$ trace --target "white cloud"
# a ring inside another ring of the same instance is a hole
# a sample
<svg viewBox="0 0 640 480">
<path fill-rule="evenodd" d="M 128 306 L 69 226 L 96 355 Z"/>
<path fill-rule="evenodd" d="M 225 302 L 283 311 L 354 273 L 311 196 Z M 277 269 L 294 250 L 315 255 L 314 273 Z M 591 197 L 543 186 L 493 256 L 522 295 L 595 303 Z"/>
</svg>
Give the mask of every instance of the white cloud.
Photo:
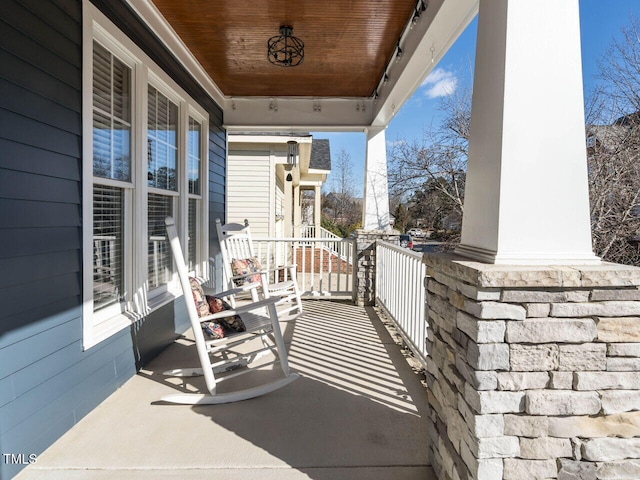
<svg viewBox="0 0 640 480">
<path fill-rule="evenodd" d="M 420 87 L 426 87 L 425 94 L 428 98 L 434 98 L 447 96 L 454 93 L 458 84 L 458 80 L 454 73 L 443 68 L 437 68 L 432 71 Z"/>
</svg>

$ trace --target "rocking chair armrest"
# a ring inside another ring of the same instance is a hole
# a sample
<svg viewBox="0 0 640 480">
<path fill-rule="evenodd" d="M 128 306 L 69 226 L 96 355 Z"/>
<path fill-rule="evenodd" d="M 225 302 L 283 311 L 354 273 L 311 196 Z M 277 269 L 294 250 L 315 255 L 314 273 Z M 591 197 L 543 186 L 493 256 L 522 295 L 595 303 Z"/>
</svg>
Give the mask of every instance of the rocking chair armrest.
<svg viewBox="0 0 640 480">
<path fill-rule="evenodd" d="M 220 312 L 198 318 L 199 322 L 202 323 L 209 321 L 213 321 L 220 318 L 224 318 L 236 315 L 247 312 L 270 305 L 270 304 L 274 304 L 281 300 L 279 296 L 274 296 L 244 305 L 238 307 L 234 309 L 226 310 Z"/>
</svg>

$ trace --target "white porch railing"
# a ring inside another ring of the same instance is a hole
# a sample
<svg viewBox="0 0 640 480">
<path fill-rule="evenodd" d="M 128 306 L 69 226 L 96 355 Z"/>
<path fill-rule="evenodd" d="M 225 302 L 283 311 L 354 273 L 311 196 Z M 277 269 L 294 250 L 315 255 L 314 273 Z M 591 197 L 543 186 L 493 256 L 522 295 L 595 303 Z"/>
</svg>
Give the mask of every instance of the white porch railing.
<svg viewBox="0 0 640 480">
<path fill-rule="evenodd" d="M 405 342 L 415 354 L 417 359 L 426 367 L 426 359 L 427 355 L 426 342 L 427 313 L 426 309 L 424 281 L 426 274 L 426 268 L 422 261 L 422 254 L 379 240 L 376 244 L 376 304 L 384 309 L 386 313 L 392 320 Z"/>
<path fill-rule="evenodd" d="M 336 240 L 341 240 L 343 238 L 320 226 L 316 227 L 315 225 L 303 225 L 301 228 L 301 236 L 306 239 L 310 238 Z M 338 255 L 341 254 L 340 244 L 336 242 L 329 242 L 321 247 Z M 344 256 L 341 258 L 346 261 L 350 261 L 348 257 Z"/>
<path fill-rule="evenodd" d="M 269 269 L 276 266 L 297 264 L 297 281 L 302 294 L 308 296 L 346 296 L 350 298 L 355 298 L 355 272 L 354 268 L 355 244 L 354 239 L 332 238 L 311 238 L 307 237 L 291 238 L 253 238 L 253 242 L 256 253 L 263 267 Z"/>
<path fill-rule="evenodd" d="M 301 236 L 305 238 L 319 238 L 323 239 L 326 238 L 341 239 L 341 237 L 326 229 L 320 226 L 318 228 L 314 225 L 302 225 L 301 228 Z"/>
</svg>

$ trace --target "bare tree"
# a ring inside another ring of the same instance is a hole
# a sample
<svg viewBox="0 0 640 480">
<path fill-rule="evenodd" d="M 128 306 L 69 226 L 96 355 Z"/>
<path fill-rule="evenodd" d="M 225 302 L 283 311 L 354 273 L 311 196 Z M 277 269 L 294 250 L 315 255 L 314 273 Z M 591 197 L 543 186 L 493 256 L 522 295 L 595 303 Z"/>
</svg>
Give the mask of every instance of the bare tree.
<svg viewBox="0 0 640 480">
<path fill-rule="evenodd" d="M 605 260 L 618 263 L 640 265 L 639 240 L 640 220 L 640 125 L 636 115 L 621 117 L 610 125 L 600 125 L 589 122 L 586 126 L 592 231 L 594 248 L 595 253 Z M 600 96 L 590 97 L 588 112 L 593 115 L 601 115 L 604 100 Z M 600 106 L 593 107 L 593 102 L 600 102 Z"/>
<path fill-rule="evenodd" d="M 345 237 L 360 226 L 361 218 L 361 208 L 360 204 L 354 197 L 355 187 L 354 189 L 353 170 L 351 155 L 342 147 L 333 163 L 332 161 L 331 185 L 332 191 L 323 196 L 323 212 L 325 212 L 325 228 L 329 227 L 333 231 Z"/>
<path fill-rule="evenodd" d="M 439 108 L 445 114 L 442 122 L 424 131 L 421 138 L 412 140 L 398 139 L 388 150 L 389 166 L 388 173 L 390 189 L 393 195 L 410 200 L 411 205 L 410 212 L 413 218 L 425 218 L 432 228 L 443 228 L 446 219 L 451 217 L 462 218 L 464 190 L 470 124 L 471 96 L 470 89 L 464 89 L 442 99 Z"/>
<path fill-rule="evenodd" d="M 588 96 L 585 103 L 586 143 L 588 162 L 590 202 L 594 252 L 605 260 L 619 263 L 640 265 L 640 40 L 640 21 L 632 17 L 629 25 L 623 28 L 621 39 L 613 41 L 606 54 L 599 63 L 599 85 Z M 412 207 L 408 210 L 412 216 L 426 216 L 434 227 L 442 223 L 444 218 L 452 213 L 462 214 L 470 121 L 471 100 L 469 90 L 463 90 L 457 94 L 443 98 L 440 107 L 444 114 L 444 120 L 438 125 L 427 130 L 419 140 L 398 140 L 390 150 L 389 179 L 392 192 L 397 196 L 406 199 L 411 192 Z"/>
<path fill-rule="evenodd" d="M 632 17 L 629 24 L 621 29 L 622 37 L 613 41 L 599 64 L 600 83 L 588 96 L 585 106 L 592 231 L 595 253 L 605 260 L 618 263 L 640 265 L 639 239 L 640 227 L 640 42 L 640 24 L 637 19 Z"/>
<path fill-rule="evenodd" d="M 332 190 L 336 193 L 346 196 L 353 197 L 354 190 L 353 179 L 353 169 L 351 157 L 344 147 L 342 147 L 339 152 L 335 161 L 332 166 L 332 174 L 335 173 L 335 176 L 332 175 Z"/>
<path fill-rule="evenodd" d="M 598 95 L 605 101 L 605 105 L 599 105 L 601 114 L 613 115 L 614 119 L 620 115 L 636 113 L 640 112 L 640 22 L 635 16 L 630 16 L 629 24 L 621 28 L 621 38 L 613 40 L 602 59 L 598 62 L 599 70 L 599 77 L 602 82 L 598 87 Z M 603 120 L 608 120 L 605 116 Z"/>
<path fill-rule="evenodd" d="M 590 128 L 591 134 L 597 136 L 588 158 L 589 166 L 592 231 L 595 253 L 607 261 L 629 264 L 640 265 L 639 242 L 638 234 L 640 227 L 640 204 L 639 200 L 640 190 L 640 168 L 638 152 L 638 124 L 631 127 L 610 126 L 607 132 L 603 132 L 603 128 Z"/>
</svg>

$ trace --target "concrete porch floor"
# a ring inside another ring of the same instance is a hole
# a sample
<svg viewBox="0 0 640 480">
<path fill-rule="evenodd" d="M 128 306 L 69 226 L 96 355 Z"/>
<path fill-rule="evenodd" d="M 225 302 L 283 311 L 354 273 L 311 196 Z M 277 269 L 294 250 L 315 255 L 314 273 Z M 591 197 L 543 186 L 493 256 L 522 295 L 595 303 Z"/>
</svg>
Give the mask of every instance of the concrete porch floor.
<svg viewBox="0 0 640 480">
<path fill-rule="evenodd" d="M 435 480 L 435 476 L 428 463 L 428 443 L 426 421 L 426 391 L 372 308 L 325 300 L 304 300 L 305 313 L 295 319 L 283 319 L 282 326 L 290 351 L 290 365 L 301 377 L 290 385 L 258 398 L 226 405 L 194 406 L 168 404 L 158 401 L 162 395 L 198 388 L 198 378 L 181 380 L 162 376 L 161 372 L 169 368 L 197 366 L 194 344 L 186 337 L 178 340 L 62 437 L 16 477 L 21 480 L 42 479 L 146 479 L 150 478 L 256 480 L 268 479 L 289 480 L 307 479 L 322 480 L 350 479 Z M 275 373 L 268 368 L 222 383 L 218 388 L 222 391 L 252 382 L 259 383 Z"/>
</svg>

